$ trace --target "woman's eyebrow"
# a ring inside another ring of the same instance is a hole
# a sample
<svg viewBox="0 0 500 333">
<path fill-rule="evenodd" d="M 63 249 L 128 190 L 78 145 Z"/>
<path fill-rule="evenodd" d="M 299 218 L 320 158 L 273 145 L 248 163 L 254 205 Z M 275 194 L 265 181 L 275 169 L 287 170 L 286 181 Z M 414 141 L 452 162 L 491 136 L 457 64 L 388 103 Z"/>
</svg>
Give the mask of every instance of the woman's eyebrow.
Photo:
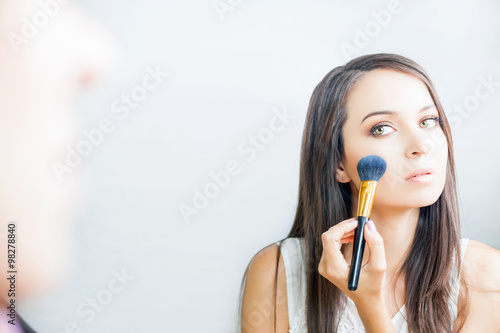
<svg viewBox="0 0 500 333">
<path fill-rule="evenodd" d="M 382 110 L 380 111 L 375 111 L 370 113 L 366 116 L 365 116 L 361 122 L 361 124 L 369 117 L 377 115 L 388 114 L 392 115 L 396 115 L 399 113 L 396 111 L 386 110 Z M 418 111 L 419 113 L 431 108 L 436 107 L 435 103 L 424 107 Z"/>
</svg>

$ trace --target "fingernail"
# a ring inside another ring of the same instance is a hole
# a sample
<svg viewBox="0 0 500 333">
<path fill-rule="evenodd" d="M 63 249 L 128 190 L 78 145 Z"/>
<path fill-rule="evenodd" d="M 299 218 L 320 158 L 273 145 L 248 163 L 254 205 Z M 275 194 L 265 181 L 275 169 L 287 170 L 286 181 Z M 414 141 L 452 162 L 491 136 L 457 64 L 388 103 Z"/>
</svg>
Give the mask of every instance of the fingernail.
<svg viewBox="0 0 500 333">
<path fill-rule="evenodd" d="M 369 220 L 367 224 L 368 224 L 368 229 L 373 232 L 377 230 L 375 226 L 375 225 L 372 220 Z"/>
<path fill-rule="evenodd" d="M 347 222 L 352 223 L 357 222 L 357 219 L 352 219 L 354 220 L 350 220 Z"/>
</svg>

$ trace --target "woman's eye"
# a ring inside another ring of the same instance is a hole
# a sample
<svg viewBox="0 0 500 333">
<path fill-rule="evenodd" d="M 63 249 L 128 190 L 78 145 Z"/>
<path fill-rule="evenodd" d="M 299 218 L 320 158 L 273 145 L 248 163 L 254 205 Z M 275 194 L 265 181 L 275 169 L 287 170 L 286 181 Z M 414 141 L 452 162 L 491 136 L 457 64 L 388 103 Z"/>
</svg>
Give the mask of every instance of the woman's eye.
<svg viewBox="0 0 500 333">
<path fill-rule="evenodd" d="M 395 131 L 391 126 L 384 124 L 377 124 L 370 130 L 370 134 L 376 136 L 381 136 L 386 135 Z"/>
<path fill-rule="evenodd" d="M 370 131 L 370 135 L 375 136 L 384 136 L 396 131 L 390 124 L 386 123 L 379 123 L 372 127 Z M 423 128 L 432 128 L 441 123 L 441 118 L 439 117 L 430 117 L 432 118 L 427 118 L 420 122 L 420 127 Z"/>
<path fill-rule="evenodd" d="M 434 127 L 438 124 L 439 118 L 437 117 L 433 118 L 428 118 L 424 120 L 420 123 L 420 126 L 423 128 L 430 128 Z"/>
</svg>

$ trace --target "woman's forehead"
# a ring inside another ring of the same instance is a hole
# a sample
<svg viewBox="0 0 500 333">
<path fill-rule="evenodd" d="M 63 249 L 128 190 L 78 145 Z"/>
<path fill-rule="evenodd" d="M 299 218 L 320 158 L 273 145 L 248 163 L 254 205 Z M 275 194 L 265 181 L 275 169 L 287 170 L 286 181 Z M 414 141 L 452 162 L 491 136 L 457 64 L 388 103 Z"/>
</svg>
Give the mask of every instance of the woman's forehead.
<svg viewBox="0 0 500 333">
<path fill-rule="evenodd" d="M 370 113 L 374 111 L 385 110 L 391 110 L 396 111 L 402 114 L 407 113 L 417 113 L 422 107 L 433 104 L 433 100 L 424 82 L 412 74 L 402 72 L 388 69 L 376 69 L 366 73 L 354 84 L 349 93 L 346 104 L 348 116 L 352 120 L 358 120 L 359 122 Z"/>
</svg>

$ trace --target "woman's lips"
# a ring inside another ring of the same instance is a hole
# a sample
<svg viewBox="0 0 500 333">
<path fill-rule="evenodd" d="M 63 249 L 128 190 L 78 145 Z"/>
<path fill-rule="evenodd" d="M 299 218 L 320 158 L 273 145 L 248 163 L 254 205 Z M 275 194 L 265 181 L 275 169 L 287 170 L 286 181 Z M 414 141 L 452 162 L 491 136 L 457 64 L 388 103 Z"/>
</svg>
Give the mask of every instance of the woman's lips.
<svg viewBox="0 0 500 333">
<path fill-rule="evenodd" d="M 434 173 L 432 169 L 428 168 L 424 169 L 419 169 L 411 173 L 405 180 L 409 182 L 420 183 L 426 183 L 431 181 L 434 175 Z"/>
<path fill-rule="evenodd" d="M 433 177 L 433 174 L 427 174 L 425 175 L 420 175 L 412 177 L 406 180 L 406 181 L 410 182 L 419 183 L 427 183 L 431 181 Z"/>
</svg>

